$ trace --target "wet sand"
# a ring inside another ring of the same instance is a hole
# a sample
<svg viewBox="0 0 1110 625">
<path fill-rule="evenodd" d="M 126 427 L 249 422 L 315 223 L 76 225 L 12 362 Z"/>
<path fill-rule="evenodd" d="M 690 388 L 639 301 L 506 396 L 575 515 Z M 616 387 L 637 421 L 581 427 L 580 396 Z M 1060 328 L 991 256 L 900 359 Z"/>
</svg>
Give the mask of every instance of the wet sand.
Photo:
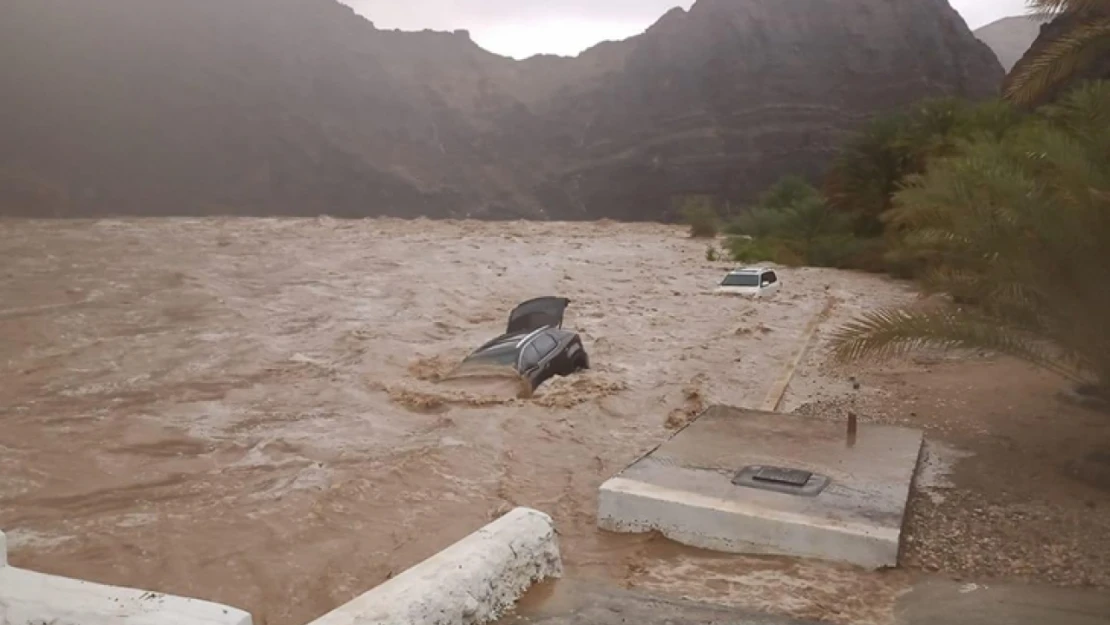
<svg viewBox="0 0 1110 625">
<path fill-rule="evenodd" d="M 534 506 L 555 516 L 568 569 L 576 577 L 604 576 L 649 590 L 727 595 L 762 606 L 788 603 L 806 586 L 803 614 L 862 585 L 894 596 L 901 584 L 848 575 L 840 567 L 702 554 L 652 538 L 603 535 L 594 526 L 596 488 L 710 402 L 757 407 L 795 352 L 802 328 L 833 299 L 831 325 L 865 308 L 911 299 L 907 287 L 878 277 L 818 269 L 783 269 L 783 292 L 764 302 L 710 295 L 728 264 L 705 261 L 705 243 L 688 239 L 682 229 L 658 225 L 380 221 L 203 219 L 72 222 L 0 221 L 0 526 L 9 533 L 13 564 L 85 579 L 205 598 L 250 610 L 260 625 L 300 625 L 416 563 L 516 505 Z M 477 384 L 442 380 L 466 352 L 502 331 L 510 308 L 540 294 L 570 297 L 566 326 L 581 332 L 593 369 L 551 382 L 526 399 L 506 380 Z M 824 390 L 848 386 L 814 369 L 803 375 Z"/>
</svg>

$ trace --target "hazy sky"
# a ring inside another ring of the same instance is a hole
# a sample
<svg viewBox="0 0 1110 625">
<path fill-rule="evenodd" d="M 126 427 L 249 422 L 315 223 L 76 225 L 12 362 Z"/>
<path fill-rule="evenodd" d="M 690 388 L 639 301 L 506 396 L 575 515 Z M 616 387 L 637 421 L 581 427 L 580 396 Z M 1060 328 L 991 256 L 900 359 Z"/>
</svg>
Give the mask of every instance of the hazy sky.
<svg viewBox="0 0 1110 625">
<path fill-rule="evenodd" d="M 379 28 L 411 30 L 431 29 L 436 30 L 466 29 L 480 46 L 497 53 L 522 58 L 539 53 L 572 55 L 600 41 L 626 38 L 641 32 L 674 5 L 689 9 L 692 0 L 344 0 L 374 22 Z M 973 29 L 1002 17 L 1024 13 L 1026 0 L 949 0 Z"/>
</svg>

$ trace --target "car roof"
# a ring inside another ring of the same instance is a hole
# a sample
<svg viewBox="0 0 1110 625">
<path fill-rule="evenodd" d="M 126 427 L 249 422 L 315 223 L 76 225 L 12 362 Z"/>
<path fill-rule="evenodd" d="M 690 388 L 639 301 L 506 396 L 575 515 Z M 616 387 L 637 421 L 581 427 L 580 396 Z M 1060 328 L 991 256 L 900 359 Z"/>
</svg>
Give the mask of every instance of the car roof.
<svg viewBox="0 0 1110 625">
<path fill-rule="evenodd" d="M 550 328 L 543 327 L 535 330 L 507 333 L 494 338 L 487 342 L 473 352 L 475 353 L 499 350 L 516 349 L 520 349 L 526 341 L 536 335 Z"/>
<path fill-rule="evenodd" d="M 729 272 L 730 275 L 747 274 L 756 274 L 765 272 L 771 270 L 764 267 L 746 267 L 744 268 L 736 269 Z"/>
</svg>

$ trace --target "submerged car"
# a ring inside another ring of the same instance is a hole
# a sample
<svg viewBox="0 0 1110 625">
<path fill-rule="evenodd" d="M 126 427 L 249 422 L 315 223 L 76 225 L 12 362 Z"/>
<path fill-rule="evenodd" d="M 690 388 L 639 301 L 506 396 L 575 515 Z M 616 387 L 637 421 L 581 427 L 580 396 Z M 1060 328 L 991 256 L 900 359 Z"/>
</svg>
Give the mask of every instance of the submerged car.
<svg viewBox="0 0 1110 625">
<path fill-rule="evenodd" d="M 534 298 L 521 304 L 511 312 L 505 333 L 489 341 L 470 354 L 460 365 L 460 369 L 492 367 L 511 367 L 531 385 L 533 390 L 554 376 L 565 376 L 590 367 L 589 358 L 577 333 L 562 328 L 564 312 L 570 302 L 569 298 L 549 297 Z"/>
<path fill-rule="evenodd" d="M 771 295 L 779 290 L 781 283 L 775 271 L 767 268 L 759 267 L 747 267 L 729 272 L 714 291 L 721 294 L 742 295 L 758 297 Z"/>
</svg>

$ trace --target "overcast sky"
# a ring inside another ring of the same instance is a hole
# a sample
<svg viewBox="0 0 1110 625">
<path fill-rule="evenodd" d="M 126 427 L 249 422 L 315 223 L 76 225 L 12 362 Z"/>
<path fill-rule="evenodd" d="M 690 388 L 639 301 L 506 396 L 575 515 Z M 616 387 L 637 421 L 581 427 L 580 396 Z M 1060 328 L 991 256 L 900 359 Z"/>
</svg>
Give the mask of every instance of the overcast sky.
<svg viewBox="0 0 1110 625">
<path fill-rule="evenodd" d="M 383 29 L 419 30 L 423 29 L 444 30 L 466 29 L 480 46 L 497 53 L 522 58 L 539 53 L 573 55 L 600 41 L 626 38 L 641 32 L 673 6 L 689 8 L 694 0 L 344 0 Z M 1003 17 L 1025 13 L 1025 0 L 949 0 L 973 29 Z"/>
</svg>

